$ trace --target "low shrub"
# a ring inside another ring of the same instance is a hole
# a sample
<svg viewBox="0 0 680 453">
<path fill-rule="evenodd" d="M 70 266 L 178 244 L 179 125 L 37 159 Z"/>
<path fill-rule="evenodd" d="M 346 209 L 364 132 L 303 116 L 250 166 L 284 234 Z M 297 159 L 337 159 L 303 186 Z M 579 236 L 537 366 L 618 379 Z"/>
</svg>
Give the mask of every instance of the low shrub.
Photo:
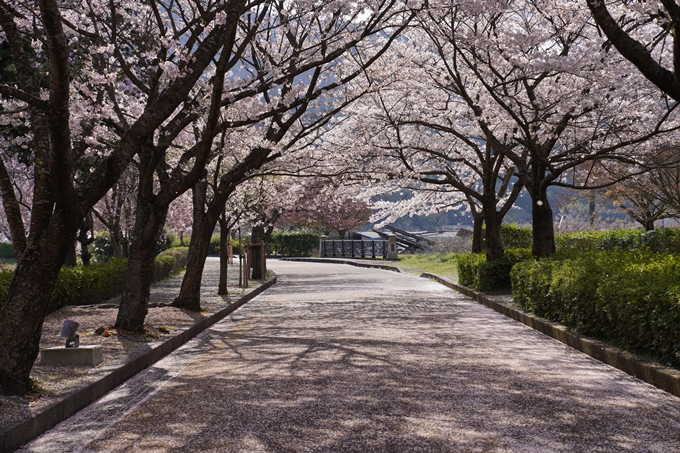
<svg viewBox="0 0 680 453">
<path fill-rule="evenodd" d="M 188 247 L 179 247 L 166 250 L 160 253 L 154 260 L 154 281 L 157 281 L 167 277 L 172 274 L 177 272 L 183 268 L 186 267 L 188 255 Z"/>
<path fill-rule="evenodd" d="M 175 262 L 168 273 L 164 274 L 161 272 L 159 272 L 160 278 L 168 277 L 167 276 L 179 271 L 187 266 L 187 260 L 189 257 L 189 247 L 173 247 L 175 248 L 168 249 L 162 252 L 156 257 L 156 261 L 153 261 L 157 268 L 159 266 L 155 263 L 159 263 L 159 258 L 164 259 L 164 257 L 169 256 L 173 258 Z"/>
<path fill-rule="evenodd" d="M 511 224 L 501 224 L 501 238 L 505 249 L 527 248 L 531 248 L 533 235 L 531 227 L 527 227 Z M 482 226 L 482 248 L 484 248 L 485 240 L 485 234 L 486 226 Z"/>
<path fill-rule="evenodd" d="M 474 288 L 480 291 L 507 290 L 511 289 L 511 285 L 510 272 L 514 265 L 522 261 L 532 259 L 531 249 L 521 248 L 505 250 L 504 255 L 499 259 L 492 261 L 483 261 L 476 270 L 477 274 L 476 285 Z"/>
<path fill-rule="evenodd" d="M 269 253 L 278 255 L 289 256 L 313 256 L 313 250 L 318 249 L 319 243 L 319 235 L 308 233 L 284 233 L 275 231 L 270 237 L 266 245 Z"/>
<path fill-rule="evenodd" d="M 86 305 L 99 303 L 119 294 L 123 291 L 127 269 L 127 259 L 119 258 L 112 258 L 106 263 L 100 263 L 89 266 L 63 267 L 60 272 L 48 306 L 48 313 L 68 305 Z M 154 280 L 159 280 L 168 276 L 186 266 L 188 251 L 188 247 L 168 249 L 155 258 L 154 267 Z M 14 272 L 0 272 L 0 309 L 4 304 Z"/>
<path fill-rule="evenodd" d="M 9 243 L 0 242 L 0 258 L 13 259 L 15 258 L 15 255 L 13 245 Z"/>
<path fill-rule="evenodd" d="M 481 253 L 472 253 L 470 254 L 463 255 L 457 260 L 458 272 L 458 281 L 461 285 L 473 288 L 478 287 L 478 275 L 477 270 L 486 260 L 485 254 Z"/>
<path fill-rule="evenodd" d="M 586 250 L 613 251 L 644 251 L 676 253 L 680 253 L 680 228 L 661 228 L 649 231 L 621 229 L 604 231 L 590 231 L 559 234 L 555 236 L 556 249 L 561 252 L 578 252 Z"/>
<path fill-rule="evenodd" d="M 606 341 L 633 352 L 648 355 L 668 365 L 680 367 L 680 257 L 646 251 L 629 252 L 625 251 L 591 251 L 572 256 L 563 253 L 537 261 L 526 261 L 515 266 L 511 272 L 514 301 L 522 308 L 546 318 L 569 326 L 584 334 Z"/>
<path fill-rule="evenodd" d="M 52 312 L 64 306 L 71 305 L 85 305 L 98 303 L 120 294 L 123 290 L 127 268 L 127 259 L 113 258 L 104 264 L 94 264 L 90 266 L 62 267 L 56 282 L 48 308 L 48 312 Z"/>
<path fill-rule="evenodd" d="M 505 250 L 504 255 L 499 259 L 493 261 L 487 262 L 485 255 L 481 253 L 464 255 L 458 259 L 458 275 L 460 284 L 481 291 L 506 290 L 511 288 L 510 272 L 514 265 L 522 261 L 532 259 L 531 249 L 523 248 Z"/>
<path fill-rule="evenodd" d="M 531 227 L 522 227 L 517 225 L 507 224 L 503 224 L 501 227 L 501 235 L 504 246 L 507 250 L 514 249 L 530 249 L 532 246 L 532 241 L 533 235 Z"/>
</svg>

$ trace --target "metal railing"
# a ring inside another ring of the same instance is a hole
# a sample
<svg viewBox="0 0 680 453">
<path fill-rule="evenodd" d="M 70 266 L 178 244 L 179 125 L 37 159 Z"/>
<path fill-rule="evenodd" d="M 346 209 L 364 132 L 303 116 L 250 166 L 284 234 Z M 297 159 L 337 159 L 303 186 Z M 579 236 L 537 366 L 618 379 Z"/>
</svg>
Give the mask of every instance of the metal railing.
<svg viewBox="0 0 680 453">
<path fill-rule="evenodd" d="M 321 249 L 320 257 L 357 257 L 364 258 L 369 257 L 374 259 L 378 256 L 387 259 L 387 240 L 322 240 L 320 245 Z"/>
</svg>

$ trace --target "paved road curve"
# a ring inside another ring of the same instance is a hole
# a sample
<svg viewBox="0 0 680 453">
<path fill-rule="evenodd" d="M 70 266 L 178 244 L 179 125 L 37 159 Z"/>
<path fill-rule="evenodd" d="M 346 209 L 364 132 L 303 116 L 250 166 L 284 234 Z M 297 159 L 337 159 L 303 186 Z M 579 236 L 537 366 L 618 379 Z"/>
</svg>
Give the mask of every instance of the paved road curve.
<svg viewBox="0 0 680 453">
<path fill-rule="evenodd" d="M 483 307 L 433 282 L 394 273 L 332 264 L 272 262 L 270 267 L 280 275 L 279 284 L 161 362 L 30 444 L 24 451 L 130 451 L 337 452 L 483 452 L 680 452 L 680 400 Z"/>
</svg>

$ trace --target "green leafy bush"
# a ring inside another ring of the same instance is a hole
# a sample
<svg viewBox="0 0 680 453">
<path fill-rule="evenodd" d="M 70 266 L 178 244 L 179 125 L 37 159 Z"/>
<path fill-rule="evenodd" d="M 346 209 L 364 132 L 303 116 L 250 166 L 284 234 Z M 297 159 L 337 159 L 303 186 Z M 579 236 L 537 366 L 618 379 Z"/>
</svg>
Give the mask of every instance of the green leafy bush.
<svg viewBox="0 0 680 453">
<path fill-rule="evenodd" d="M 319 235 L 308 233 L 283 233 L 274 231 L 267 242 L 267 250 L 272 254 L 287 256 L 309 256 L 313 255 L 313 250 L 317 249 L 319 244 Z"/>
<path fill-rule="evenodd" d="M 179 247 L 166 250 L 160 253 L 154 260 L 154 281 L 160 280 L 186 267 L 188 255 L 188 247 Z"/>
<path fill-rule="evenodd" d="M 507 249 L 531 248 L 533 235 L 531 227 L 521 227 L 517 225 L 507 224 L 503 224 L 501 227 L 501 235 L 504 246 Z"/>
<path fill-rule="evenodd" d="M 89 266 L 65 267 L 61 269 L 47 310 L 51 312 L 68 305 L 85 305 L 99 303 L 117 295 L 123 291 L 127 269 L 127 259 L 119 258 L 112 258 L 106 263 L 100 263 Z M 187 247 L 170 249 L 163 252 L 155 259 L 154 279 L 158 280 L 166 277 L 186 266 L 188 251 Z M 4 303 L 14 272 L 1 272 L 0 277 L 0 309 Z"/>
<path fill-rule="evenodd" d="M 0 242 L 0 258 L 6 258 L 11 259 L 15 258 L 14 249 L 12 244 L 10 243 L 6 243 Z"/>
<path fill-rule="evenodd" d="M 463 255 L 457 260 L 459 284 L 469 287 L 474 288 L 478 287 L 478 276 L 477 271 L 481 264 L 485 262 L 487 257 L 482 253 L 469 254 Z"/>
<path fill-rule="evenodd" d="M 668 254 L 659 254 L 647 251 L 591 251 L 572 256 L 563 253 L 537 261 L 526 261 L 515 266 L 511 273 L 514 300 L 521 308 L 573 328 L 584 334 L 604 340 L 631 351 L 648 355 L 671 366 L 680 366 L 680 257 Z"/>
<path fill-rule="evenodd" d="M 481 291 L 506 290 L 511 289 L 510 272 L 513 266 L 519 262 L 532 259 L 531 249 L 521 248 L 505 250 L 504 255 L 499 259 L 492 261 L 484 261 L 480 263 L 476 270 L 475 289 Z"/>
<path fill-rule="evenodd" d="M 533 235 L 531 227 L 524 227 L 512 224 L 501 224 L 501 238 L 506 249 L 523 248 L 531 248 Z M 485 242 L 486 226 L 482 226 L 482 246 L 485 247 Z"/>
<path fill-rule="evenodd" d="M 93 253 L 95 258 L 98 263 L 106 263 L 113 257 L 114 253 L 113 247 L 110 240 L 110 234 L 106 231 L 95 233 L 95 239 L 93 245 L 94 249 Z"/>
<path fill-rule="evenodd" d="M 487 263 L 485 254 L 480 253 L 464 255 L 458 259 L 458 275 L 460 284 L 481 291 L 503 290 L 510 289 L 510 272 L 513 266 L 521 261 L 532 259 L 531 249 L 522 248 L 506 250 L 501 258 Z"/>
<path fill-rule="evenodd" d="M 96 264 L 86 267 L 81 266 L 71 267 L 63 267 L 60 271 L 48 308 L 49 313 L 67 305 L 84 305 L 98 303 L 121 293 L 123 289 L 127 267 L 127 259 L 113 258 L 104 264 Z"/>
<path fill-rule="evenodd" d="M 557 234 L 555 240 L 557 250 L 561 252 L 578 252 L 586 250 L 617 251 L 633 251 L 642 250 L 658 252 L 680 253 L 680 228 L 661 228 L 652 231 L 622 229 L 605 231 L 589 231 L 573 233 Z"/>
</svg>

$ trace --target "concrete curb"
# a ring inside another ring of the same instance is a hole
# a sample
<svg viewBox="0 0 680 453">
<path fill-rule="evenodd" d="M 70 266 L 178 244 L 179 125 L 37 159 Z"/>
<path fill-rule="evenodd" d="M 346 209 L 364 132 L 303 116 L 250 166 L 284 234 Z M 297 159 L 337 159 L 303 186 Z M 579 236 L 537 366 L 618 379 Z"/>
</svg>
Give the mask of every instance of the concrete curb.
<svg viewBox="0 0 680 453">
<path fill-rule="evenodd" d="M 432 279 L 475 300 L 480 303 L 504 315 L 522 323 L 592 357 L 642 380 L 676 396 L 680 397 L 680 371 L 646 360 L 639 356 L 587 337 L 569 328 L 521 310 L 509 304 L 493 299 L 482 293 L 477 292 L 433 274 L 423 273 L 420 277 Z"/>
<path fill-rule="evenodd" d="M 138 373 L 144 370 L 187 342 L 201 332 L 219 321 L 276 283 L 277 279 L 275 275 L 252 291 L 230 305 L 195 324 L 186 330 L 170 338 L 145 354 L 115 370 L 98 381 L 78 390 L 29 419 L 22 422 L 0 433 L 0 452 L 9 453 L 24 445 L 92 403 Z"/>
<path fill-rule="evenodd" d="M 400 269 L 394 266 L 375 264 L 361 263 L 354 261 L 340 259 L 320 258 L 306 258 L 303 257 L 299 258 L 280 258 L 281 261 L 292 261 L 313 262 L 351 265 L 351 266 L 367 268 L 374 268 L 392 271 L 396 272 L 401 273 Z"/>
</svg>

